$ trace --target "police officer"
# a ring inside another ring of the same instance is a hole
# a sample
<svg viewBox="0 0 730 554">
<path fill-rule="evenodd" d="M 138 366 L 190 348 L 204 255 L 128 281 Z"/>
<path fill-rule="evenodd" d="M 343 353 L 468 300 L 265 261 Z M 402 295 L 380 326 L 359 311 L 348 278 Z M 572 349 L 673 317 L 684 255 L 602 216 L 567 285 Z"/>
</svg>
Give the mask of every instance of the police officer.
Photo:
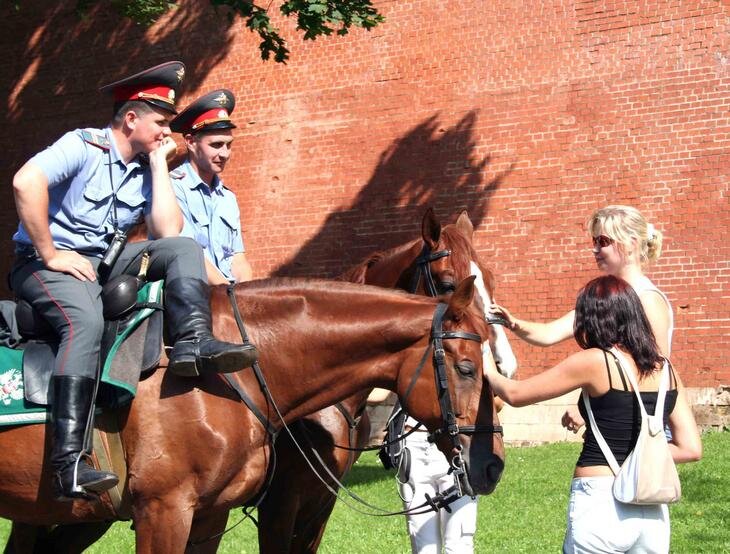
<svg viewBox="0 0 730 554">
<path fill-rule="evenodd" d="M 206 270 L 209 283 L 216 284 L 247 281 L 252 277 L 251 267 L 246 257 L 241 231 L 240 213 L 234 193 L 225 187 L 220 177 L 231 154 L 233 139 L 232 129 L 237 128 L 230 118 L 235 106 L 235 97 L 229 90 L 219 89 L 198 98 L 171 121 L 170 128 L 175 132 L 182 133 L 187 150 L 187 157 L 184 163 L 170 174 L 173 187 L 183 214 L 184 224 L 181 235 L 195 239 L 203 248 L 205 254 Z"/>
<path fill-rule="evenodd" d="M 117 475 L 93 469 L 83 456 L 91 452 L 85 434 L 93 416 L 92 403 L 103 325 L 101 294 L 102 284 L 120 275 L 138 273 L 144 251 L 150 253 L 149 278 L 166 280 L 166 309 L 171 337 L 175 341 L 167 369 L 179 374 L 195 375 L 203 371 L 233 371 L 254 363 L 256 352 L 252 346 L 231 344 L 216 340 L 211 333 L 211 318 L 202 251 L 194 241 L 177 236 L 182 228 L 182 217 L 169 181 L 167 158 L 176 148 L 170 136 L 169 122 L 175 112 L 175 96 L 184 76 L 184 64 L 170 61 L 101 88 L 115 97 L 112 121 L 105 129 L 78 129 L 67 134 L 28 161 L 14 176 L 13 185 L 20 224 L 14 236 L 17 259 L 11 273 L 11 284 L 17 296 L 26 300 L 52 325 L 60 339 L 52 377 L 52 439 L 51 464 L 55 472 L 54 486 L 59 499 L 89 498 L 117 484 Z M 143 216 L 154 240 L 126 245 L 125 232 Z"/>
</svg>

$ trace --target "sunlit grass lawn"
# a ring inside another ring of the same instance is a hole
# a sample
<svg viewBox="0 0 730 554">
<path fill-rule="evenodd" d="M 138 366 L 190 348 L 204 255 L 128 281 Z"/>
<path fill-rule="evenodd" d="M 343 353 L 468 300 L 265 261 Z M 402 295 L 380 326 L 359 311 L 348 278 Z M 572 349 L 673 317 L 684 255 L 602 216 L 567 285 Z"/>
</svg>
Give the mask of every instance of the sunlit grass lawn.
<svg viewBox="0 0 730 554">
<path fill-rule="evenodd" d="M 570 479 L 579 448 L 576 443 L 560 443 L 536 447 L 508 449 L 506 469 L 501 483 L 492 495 L 480 498 L 478 528 L 475 540 L 477 553 L 527 553 L 560 552 L 565 526 L 565 518 Z M 705 434 L 703 438 L 705 453 L 701 462 L 679 466 L 684 495 L 682 501 L 671 507 L 672 531 L 672 553 L 730 553 L 730 432 Z M 320 552 L 326 554 L 405 553 L 410 551 L 404 517 L 371 517 L 358 513 L 339 502 L 326 530 Z M 348 480 L 353 492 L 374 504 L 393 510 L 401 509 L 392 474 L 382 469 L 374 454 L 368 453 L 359 460 Z M 219 552 L 228 554 L 256 552 L 256 531 L 251 521 L 245 521 L 224 537 Z M 88 553 L 133 552 L 134 542 L 129 523 L 119 522 Z M 4 540 L 8 532 L 8 522 L 3 521 L 0 527 L 0 539 Z M 241 519 L 241 510 L 231 513 L 229 524 L 233 525 Z"/>
</svg>

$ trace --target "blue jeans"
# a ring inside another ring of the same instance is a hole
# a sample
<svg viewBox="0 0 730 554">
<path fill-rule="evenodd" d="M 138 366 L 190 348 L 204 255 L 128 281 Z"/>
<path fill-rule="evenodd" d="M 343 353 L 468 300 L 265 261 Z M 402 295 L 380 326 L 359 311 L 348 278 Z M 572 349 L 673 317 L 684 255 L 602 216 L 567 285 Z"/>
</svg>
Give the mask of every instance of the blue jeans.
<svg viewBox="0 0 730 554">
<path fill-rule="evenodd" d="M 568 512 L 568 523 L 563 548 L 564 553 L 576 554 L 630 553 L 665 554 L 669 552 L 670 536 L 670 523 L 667 505 L 634 505 L 621 503 L 615 500 L 612 493 L 613 476 L 574 478 L 572 482 Z"/>
</svg>

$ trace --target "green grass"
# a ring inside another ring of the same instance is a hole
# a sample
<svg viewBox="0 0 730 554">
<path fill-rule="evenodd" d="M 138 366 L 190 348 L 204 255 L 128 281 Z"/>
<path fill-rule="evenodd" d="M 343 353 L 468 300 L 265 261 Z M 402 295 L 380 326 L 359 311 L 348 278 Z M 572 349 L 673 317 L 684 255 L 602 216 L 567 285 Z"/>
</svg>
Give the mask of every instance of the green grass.
<svg viewBox="0 0 730 554">
<path fill-rule="evenodd" d="M 526 553 L 559 552 L 563 538 L 570 478 L 580 445 L 572 443 L 559 443 L 537 447 L 508 449 L 506 467 L 502 481 L 493 495 L 480 498 L 478 529 L 475 539 L 477 552 Z M 671 508 L 672 532 L 672 552 L 680 554 L 709 553 L 713 554 L 730 553 L 730 503 L 727 496 L 730 491 L 730 431 L 703 435 L 704 457 L 699 463 L 681 465 L 679 469 L 683 488 L 683 499 Z M 339 502 L 328 525 L 320 551 L 324 554 L 387 552 L 406 554 L 410 549 L 403 517 L 370 517 L 358 513 Z M 388 509 L 401 509 L 392 475 L 381 468 L 374 454 L 366 454 L 358 462 L 348 480 L 353 491 L 373 503 Z M 135 543 L 128 523 L 121 522 L 114 525 L 104 538 L 87 552 L 99 554 L 133 552 Z M 252 553 L 257 551 L 255 527 L 246 520 L 224 537 L 219 552 L 226 554 Z M 4 542 L 9 529 L 8 522 L 0 520 L 0 541 Z M 228 524 L 232 525 L 241 519 L 241 510 L 233 511 Z"/>
</svg>

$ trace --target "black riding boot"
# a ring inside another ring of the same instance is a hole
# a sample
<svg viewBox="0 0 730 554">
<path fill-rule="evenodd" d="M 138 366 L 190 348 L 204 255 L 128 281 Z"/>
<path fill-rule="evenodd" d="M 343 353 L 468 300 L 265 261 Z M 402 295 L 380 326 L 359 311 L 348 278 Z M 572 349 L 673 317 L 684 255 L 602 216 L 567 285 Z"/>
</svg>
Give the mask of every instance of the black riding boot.
<svg viewBox="0 0 730 554">
<path fill-rule="evenodd" d="M 94 499 L 94 493 L 99 493 L 109 489 L 118 483 L 118 478 L 114 473 L 95 470 L 81 455 L 85 448 L 85 434 L 90 412 L 95 380 L 90 378 L 77 376 L 53 376 L 53 400 L 51 410 L 53 434 L 51 457 L 51 463 L 55 473 L 54 485 L 57 498 L 63 500 L 72 500 L 77 498 Z M 86 453 L 92 453 L 90 448 Z"/>
<path fill-rule="evenodd" d="M 165 283 L 165 307 L 168 318 L 168 325 L 174 344 L 169 359 L 168 369 L 176 374 L 184 376 L 198 376 L 204 371 L 222 373 L 232 372 L 251 366 L 258 358 L 257 350 L 251 343 L 237 344 L 220 341 L 213 337 L 211 330 L 211 316 L 209 298 L 209 288 L 206 282 L 196 279 L 178 279 Z"/>
</svg>

